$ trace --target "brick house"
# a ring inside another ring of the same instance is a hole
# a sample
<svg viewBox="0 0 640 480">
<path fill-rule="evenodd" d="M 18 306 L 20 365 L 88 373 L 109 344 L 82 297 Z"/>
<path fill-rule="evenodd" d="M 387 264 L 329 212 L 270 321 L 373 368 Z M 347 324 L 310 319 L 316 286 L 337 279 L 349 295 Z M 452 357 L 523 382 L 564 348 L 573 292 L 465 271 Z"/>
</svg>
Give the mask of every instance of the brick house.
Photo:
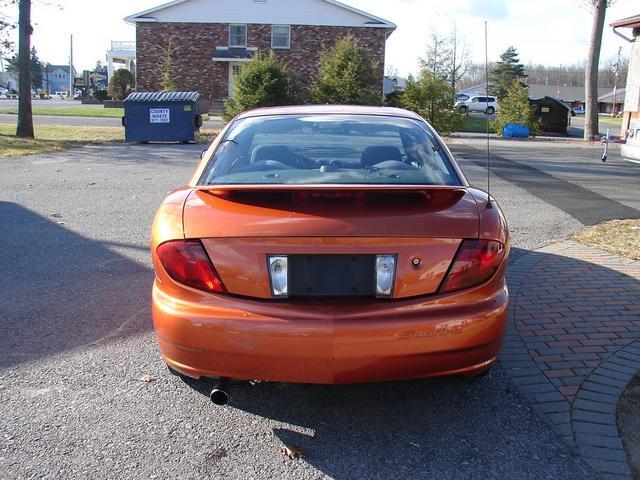
<svg viewBox="0 0 640 480">
<path fill-rule="evenodd" d="M 163 63 L 169 42 L 178 49 L 173 58 L 175 80 L 179 90 L 197 91 L 216 104 L 231 94 L 234 80 L 243 62 L 249 61 L 254 52 L 273 50 L 305 89 L 316 79 L 321 50 L 332 47 L 338 38 L 350 34 L 358 38 L 378 66 L 381 97 L 382 93 L 386 38 L 397 28 L 393 23 L 333 0 L 176 0 L 125 18 L 128 23 L 136 25 L 136 75 L 138 91 L 159 91 Z"/>
</svg>

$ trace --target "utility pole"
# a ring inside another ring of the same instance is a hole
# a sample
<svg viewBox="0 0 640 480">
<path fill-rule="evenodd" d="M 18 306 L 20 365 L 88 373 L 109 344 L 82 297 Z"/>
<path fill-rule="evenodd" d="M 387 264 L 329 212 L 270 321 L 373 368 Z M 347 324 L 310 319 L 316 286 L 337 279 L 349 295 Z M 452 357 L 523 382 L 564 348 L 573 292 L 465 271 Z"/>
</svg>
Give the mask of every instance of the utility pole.
<svg viewBox="0 0 640 480">
<path fill-rule="evenodd" d="M 70 39 L 70 52 L 69 75 L 69 99 L 73 98 L 74 94 L 74 85 L 73 62 L 73 34 L 71 34 Z"/>
<path fill-rule="evenodd" d="M 618 79 L 620 71 L 620 61 L 621 51 L 622 47 L 620 46 L 618 50 L 617 59 L 614 65 L 614 78 L 613 101 L 613 109 L 611 115 L 612 118 L 615 118 L 617 115 L 617 87 Z"/>
</svg>

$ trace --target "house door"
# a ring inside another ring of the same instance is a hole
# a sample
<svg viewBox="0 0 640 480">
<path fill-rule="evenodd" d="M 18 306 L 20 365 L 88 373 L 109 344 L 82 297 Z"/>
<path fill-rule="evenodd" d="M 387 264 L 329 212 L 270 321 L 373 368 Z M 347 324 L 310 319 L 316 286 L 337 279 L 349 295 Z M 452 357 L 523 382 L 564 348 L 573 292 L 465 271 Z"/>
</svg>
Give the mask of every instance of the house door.
<svg viewBox="0 0 640 480">
<path fill-rule="evenodd" d="M 229 89 L 228 94 L 229 98 L 233 98 L 233 92 L 236 78 L 240 71 L 241 64 L 238 62 L 229 62 L 229 76 L 228 85 Z"/>
</svg>

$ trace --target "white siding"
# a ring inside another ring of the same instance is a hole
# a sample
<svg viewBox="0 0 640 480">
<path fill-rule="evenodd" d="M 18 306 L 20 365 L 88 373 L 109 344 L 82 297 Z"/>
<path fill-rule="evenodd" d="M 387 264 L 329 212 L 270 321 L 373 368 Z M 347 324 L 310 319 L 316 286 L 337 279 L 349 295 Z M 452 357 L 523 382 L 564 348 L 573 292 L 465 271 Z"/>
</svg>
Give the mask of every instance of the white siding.
<svg viewBox="0 0 640 480">
<path fill-rule="evenodd" d="M 629 60 L 628 74 L 626 84 L 626 94 L 624 107 L 624 111 L 631 112 L 640 112 L 640 36 L 638 36 L 632 45 L 631 50 L 631 54 Z"/>
<path fill-rule="evenodd" d="M 373 19 L 368 17 L 322 0 L 195 0 L 191 0 L 150 13 L 144 16 L 154 18 L 159 22 L 200 23 L 243 23 L 291 25 L 359 26 L 372 25 Z M 135 21 L 131 16 L 127 19 Z"/>
</svg>

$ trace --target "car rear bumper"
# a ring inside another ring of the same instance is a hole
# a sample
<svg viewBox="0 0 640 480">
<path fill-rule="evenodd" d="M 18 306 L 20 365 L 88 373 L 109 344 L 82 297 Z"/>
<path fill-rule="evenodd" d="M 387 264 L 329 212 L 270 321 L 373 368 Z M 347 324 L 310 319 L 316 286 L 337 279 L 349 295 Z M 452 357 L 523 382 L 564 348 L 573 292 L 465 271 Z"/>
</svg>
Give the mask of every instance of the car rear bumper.
<svg viewBox="0 0 640 480">
<path fill-rule="evenodd" d="M 320 302 L 254 300 L 228 296 L 199 296 L 197 302 L 172 297 L 157 280 L 153 289 L 153 320 L 161 353 L 169 366 L 190 377 L 223 377 L 288 382 L 334 384 L 410 379 L 441 375 L 472 374 L 485 370 L 496 360 L 507 322 L 508 293 L 501 275 L 481 287 L 458 293 L 401 300 L 327 300 Z"/>
</svg>

